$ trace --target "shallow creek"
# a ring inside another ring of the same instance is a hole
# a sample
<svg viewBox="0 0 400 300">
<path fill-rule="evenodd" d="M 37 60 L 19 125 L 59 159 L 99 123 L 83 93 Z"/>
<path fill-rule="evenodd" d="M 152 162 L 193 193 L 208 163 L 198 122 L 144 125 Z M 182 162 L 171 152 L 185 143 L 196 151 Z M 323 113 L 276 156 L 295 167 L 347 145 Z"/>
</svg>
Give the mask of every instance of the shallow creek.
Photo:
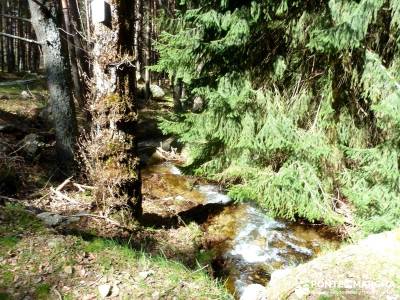
<svg viewBox="0 0 400 300">
<path fill-rule="evenodd" d="M 204 204 L 223 204 L 225 208 L 209 216 L 203 227 L 205 231 L 205 246 L 214 258 L 213 268 L 216 275 L 226 280 L 227 288 L 238 298 L 247 285 L 254 283 L 267 284 L 273 271 L 296 265 L 312 258 L 326 248 L 330 249 L 338 247 L 338 242 L 319 227 L 288 222 L 272 219 L 254 205 L 248 203 L 234 204 L 229 197 L 220 190 L 218 186 L 190 181 L 188 177 L 184 176 L 177 167 L 168 163 L 156 165 L 144 170 L 144 174 L 155 174 L 160 177 L 163 187 L 173 193 L 169 195 L 164 199 L 176 198 L 183 202 L 185 197 L 192 197 L 199 194 L 199 199 L 185 199 L 189 201 Z M 179 181 L 179 195 L 172 192 Z M 188 194 L 181 191 L 186 185 Z"/>
</svg>

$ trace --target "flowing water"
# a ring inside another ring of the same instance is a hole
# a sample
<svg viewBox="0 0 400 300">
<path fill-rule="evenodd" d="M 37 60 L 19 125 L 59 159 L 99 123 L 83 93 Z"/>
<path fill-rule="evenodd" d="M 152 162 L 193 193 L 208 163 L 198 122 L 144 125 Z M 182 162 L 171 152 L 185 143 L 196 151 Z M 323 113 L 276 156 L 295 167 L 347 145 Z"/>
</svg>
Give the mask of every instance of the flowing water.
<svg viewBox="0 0 400 300">
<path fill-rule="evenodd" d="M 194 190 L 202 195 L 204 204 L 225 204 L 223 211 L 210 216 L 203 226 L 205 230 L 205 246 L 215 259 L 213 266 L 216 274 L 226 280 L 227 288 L 238 297 L 249 284 L 258 283 L 265 286 L 268 282 L 273 271 L 296 265 L 312 258 L 325 248 L 331 249 L 338 247 L 338 242 L 319 228 L 314 226 L 285 222 L 271 218 L 253 204 L 246 203 L 240 204 L 234 204 L 229 197 L 220 190 L 218 186 L 210 184 L 197 184 L 189 189 Z M 165 178 L 170 178 L 172 182 L 188 180 L 180 172 L 178 168 L 170 164 L 164 164 L 157 166 L 152 166 L 150 172 L 159 174 Z M 168 180 L 164 183 L 168 186 Z"/>
</svg>

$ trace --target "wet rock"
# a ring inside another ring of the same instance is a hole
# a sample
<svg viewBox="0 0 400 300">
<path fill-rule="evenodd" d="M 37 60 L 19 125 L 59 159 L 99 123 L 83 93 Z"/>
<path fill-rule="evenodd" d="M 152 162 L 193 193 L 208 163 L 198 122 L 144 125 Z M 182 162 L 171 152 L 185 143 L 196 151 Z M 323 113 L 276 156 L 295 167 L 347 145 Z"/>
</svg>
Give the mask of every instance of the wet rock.
<svg viewBox="0 0 400 300">
<path fill-rule="evenodd" d="M 153 99 L 162 99 L 165 95 L 165 93 L 162 88 L 157 85 L 150 85 L 150 89 L 151 93 Z"/>
<path fill-rule="evenodd" d="M 40 151 L 45 145 L 42 141 L 42 137 L 36 134 L 31 133 L 33 134 L 29 134 L 22 140 L 23 150 L 25 153 L 29 158 L 33 158 L 37 156 L 40 152 Z"/>
<path fill-rule="evenodd" d="M 37 217 L 41 220 L 48 226 L 56 226 L 62 223 L 63 219 L 64 218 L 60 215 L 55 213 L 48 212 L 44 212 L 37 215 Z"/>
<path fill-rule="evenodd" d="M 198 190 L 206 196 L 206 200 L 205 204 L 224 204 L 224 205 L 232 202 L 232 199 L 227 195 L 218 190 L 218 186 L 208 185 L 201 185 Z"/>
<path fill-rule="evenodd" d="M 263 286 L 259 284 L 250 284 L 244 288 L 242 293 L 240 297 L 240 300 L 265 300 L 267 299 L 266 288 Z"/>
</svg>

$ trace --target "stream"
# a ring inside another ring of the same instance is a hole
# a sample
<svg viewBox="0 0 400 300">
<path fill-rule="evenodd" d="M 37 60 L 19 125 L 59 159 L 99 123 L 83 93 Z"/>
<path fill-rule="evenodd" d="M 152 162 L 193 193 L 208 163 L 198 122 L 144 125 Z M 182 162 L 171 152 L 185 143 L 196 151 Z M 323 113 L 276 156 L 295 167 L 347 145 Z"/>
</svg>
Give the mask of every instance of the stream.
<svg viewBox="0 0 400 300">
<path fill-rule="evenodd" d="M 254 204 L 248 203 L 235 204 L 217 185 L 202 182 L 190 181 L 191 177 L 182 175 L 178 167 L 168 163 L 153 165 L 143 172 L 157 176 L 158 181 L 162 183 L 162 187 L 170 193 L 165 199 L 178 199 L 183 202 L 185 197 L 189 201 L 205 205 L 218 205 L 223 208 L 211 214 L 202 225 L 205 232 L 205 250 L 200 250 L 213 256 L 212 266 L 216 276 L 222 278 L 226 283 L 227 289 L 238 298 L 247 286 L 255 283 L 266 286 L 269 281 L 273 271 L 297 265 L 312 258 L 325 249 L 330 249 L 338 247 L 338 241 L 331 235 L 323 231 L 321 227 L 283 221 L 270 218 Z M 174 196 L 174 190 L 178 191 Z"/>
</svg>

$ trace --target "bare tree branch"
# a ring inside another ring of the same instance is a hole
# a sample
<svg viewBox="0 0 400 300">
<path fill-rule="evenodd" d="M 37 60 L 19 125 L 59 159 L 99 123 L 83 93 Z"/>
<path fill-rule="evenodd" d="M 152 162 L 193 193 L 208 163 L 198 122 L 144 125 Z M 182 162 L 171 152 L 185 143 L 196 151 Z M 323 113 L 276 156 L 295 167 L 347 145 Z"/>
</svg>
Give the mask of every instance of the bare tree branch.
<svg viewBox="0 0 400 300">
<path fill-rule="evenodd" d="M 0 32 L 0 36 L 8 37 L 9 38 L 16 39 L 24 41 L 28 43 L 34 43 L 32 44 L 42 45 L 42 43 L 35 40 L 24 38 L 22 37 L 9 34 L 8 33 Z"/>
<path fill-rule="evenodd" d="M 0 14 L 1 17 L 9 18 L 23 21 L 27 22 L 31 22 L 31 20 L 29 19 L 20 17 L 7 14 Z"/>
</svg>

